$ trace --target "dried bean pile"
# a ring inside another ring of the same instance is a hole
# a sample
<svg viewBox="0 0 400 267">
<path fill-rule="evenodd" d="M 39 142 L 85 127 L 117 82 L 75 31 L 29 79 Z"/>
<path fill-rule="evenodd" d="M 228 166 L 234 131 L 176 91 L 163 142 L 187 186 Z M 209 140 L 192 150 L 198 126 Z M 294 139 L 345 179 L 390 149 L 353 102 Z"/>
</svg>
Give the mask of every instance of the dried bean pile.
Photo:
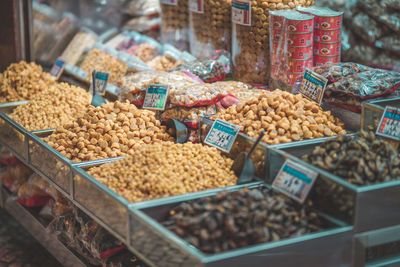
<svg viewBox="0 0 400 267">
<path fill-rule="evenodd" d="M 249 136 L 256 138 L 263 128 L 267 133 L 261 140 L 268 144 L 274 144 L 335 135 L 344 134 L 347 132 L 343 129 L 344 124 L 339 119 L 334 117 L 329 111 L 324 111 L 316 103 L 303 98 L 301 94 L 295 95 L 280 90 L 276 90 L 269 93 L 263 94 L 256 98 L 234 105 L 212 117 L 212 119 L 221 119 L 237 125 L 242 126 L 242 131 Z"/>
<path fill-rule="evenodd" d="M 400 178 L 400 154 L 386 141 L 379 137 L 375 136 L 374 132 L 361 131 L 357 136 L 341 136 L 337 138 L 329 140 L 314 149 L 310 155 L 304 155 L 302 159 L 316 166 L 326 170 L 356 185 L 369 185 L 394 180 Z"/>
<path fill-rule="evenodd" d="M 243 189 L 235 192 L 222 192 L 213 197 L 209 197 L 183 203 L 171 210 L 169 215 L 163 224 L 170 230 L 204 252 L 212 254 L 261 243 L 276 241 L 281 239 L 299 236 L 322 229 L 326 225 L 315 212 L 309 211 L 303 206 L 299 205 L 287 197 L 268 192 L 264 189 Z"/>
<path fill-rule="evenodd" d="M 0 103 L 13 102 L 28 100 L 34 95 L 56 83 L 55 78 L 48 73 L 44 72 L 41 67 L 32 62 L 28 63 L 24 61 L 20 61 L 22 62 L 12 64 L 8 67 L 4 73 L 0 74 Z"/>
<path fill-rule="evenodd" d="M 105 104 L 98 107 L 89 106 L 86 114 L 76 120 L 57 128 L 55 132 L 44 140 L 63 155 L 76 162 L 100 159 L 130 154 L 135 154 L 135 150 L 141 145 L 164 141 L 171 141 L 174 139 L 167 134 L 164 127 L 154 116 L 154 112 L 146 110 L 139 110 L 133 104 L 117 102 Z"/>
<path fill-rule="evenodd" d="M 236 184 L 237 178 L 230 168 L 234 162 L 230 159 L 223 156 L 217 149 L 199 144 L 186 143 L 184 144 L 175 144 L 171 142 L 165 142 L 163 143 L 144 145 L 136 148 L 132 154 L 124 159 L 109 163 L 90 169 L 89 173 L 98 180 L 109 187 L 116 192 L 130 201 L 134 202 L 182 194 L 214 188 L 227 186 Z"/>
</svg>

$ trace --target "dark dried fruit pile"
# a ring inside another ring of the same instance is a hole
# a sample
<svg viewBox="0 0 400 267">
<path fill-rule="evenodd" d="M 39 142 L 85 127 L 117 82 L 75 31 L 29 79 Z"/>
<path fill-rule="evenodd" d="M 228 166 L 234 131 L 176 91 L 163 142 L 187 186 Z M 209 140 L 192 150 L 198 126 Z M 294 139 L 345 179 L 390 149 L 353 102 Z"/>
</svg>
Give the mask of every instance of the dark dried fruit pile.
<svg viewBox="0 0 400 267">
<path fill-rule="evenodd" d="M 308 211 L 305 207 L 282 195 L 278 195 L 265 189 L 254 189 L 250 190 L 246 189 L 234 192 L 222 192 L 214 196 L 182 203 L 173 209 L 163 225 L 173 232 L 204 252 L 212 254 L 260 243 L 275 241 L 285 238 L 300 236 L 306 233 L 321 230 L 325 224 L 321 217 L 314 212 Z"/>
<path fill-rule="evenodd" d="M 400 179 L 400 155 L 387 141 L 377 136 L 372 132 L 361 131 L 357 136 L 340 136 L 334 139 L 330 139 L 321 145 L 315 148 L 311 155 L 304 155 L 302 159 L 345 179 L 350 182 L 357 185 L 366 185 L 379 183 L 397 179 Z"/>
</svg>

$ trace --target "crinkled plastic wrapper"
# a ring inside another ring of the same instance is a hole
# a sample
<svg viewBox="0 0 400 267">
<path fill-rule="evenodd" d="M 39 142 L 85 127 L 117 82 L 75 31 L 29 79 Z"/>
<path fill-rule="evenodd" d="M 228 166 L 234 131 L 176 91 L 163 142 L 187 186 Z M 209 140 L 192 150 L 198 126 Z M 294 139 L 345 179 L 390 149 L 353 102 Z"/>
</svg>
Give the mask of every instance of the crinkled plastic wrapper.
<svg viewBox="0 0 400 267">
<path fill-rule="evenodd" d="M 119 96 L 120 101 L 125 101 L 127 100 L 139 107 L 143 106 L 143 103 L 147 87 L 151 84 L 162 84 L 169 85 L 169 96 L 174 90 L 193 84 L 199 83 L 202 81 L 195 77 L 191 77 L 184 73 L 183 72 L 175 71 L 171 73 L 159 71 L 145 71 L 123 77 L 117 82 L 117 86 L 121 87 L 121 92 Z"/>
<path fill-rule="evenodd" d="M 126 13 L 133 16 L 144 16 L 155 15 L 161 12 L 159 0 L 136 0 L 134 1 L 128 1 L 126 9 Z"/>
<path fill-rule="evenodd" d="M 216 60 L 207 60 L 203 61 L 195 61 L 178 66 L 175 70 L 185 70 L 197 76 L 202 80 L 207 83 L 215 82 L 224 80 L 228 73 L 229 67 L 228 65 L 228 71 L 221 62 Z"/>
<path fill-rule="evenodd" d="M 211 105 L 209 106 L 205 106 L 189 108 L 183 107 L 173 107 L 163 112 L 160 116 L 160 120 L 164 122 L 171 118 L 178 120 L 182 122 L 193 129 L 197 129 L 199 126 L 201 116 L 208 116 L 213 115 L 217 113 L 217 109 L 216 105 Z"/>
<path fill-rule="evenodd" d="M 188 0 L 175 0 L 177 1 L 176 5 L 172 5 L 166 4 L 161 3 L 161 39 L 163 43 L 169 43 L 181 50 L 189 50 L 189 19 Z"/>
<path fill-rule="evenodd" d="M 244 82 L 262 84 L 268 84 L 269 82 L 270 63 L 269 30 L 269 11 L 272 10 L 293 9 L 297 6 L 310 6 L 314 5 L 314 0 L 286 1 L 272 1 L 256 0 L 251 2 L 251 26 L 242 25 L 234 23 L 232 30 L 232 49 L 233 71 L 235 80 L 238 80 Z"/>
<path fill-rule="evenodd" d="M 203 13 L 200 13 L 189 11 L 190 31 L 190 52 L 196 57 L 200 59 L 206 59 L 210 58 L 216 54 L 218 50 L 224 50 L 230 53 L 231 49 L 231 33 L 232 29 L 231 22 L 231 0 L 221 0 L 217 1 L 213 0 L 204 0 L 203 5 L 204 5 L 204 9 Z"/>
</svg>

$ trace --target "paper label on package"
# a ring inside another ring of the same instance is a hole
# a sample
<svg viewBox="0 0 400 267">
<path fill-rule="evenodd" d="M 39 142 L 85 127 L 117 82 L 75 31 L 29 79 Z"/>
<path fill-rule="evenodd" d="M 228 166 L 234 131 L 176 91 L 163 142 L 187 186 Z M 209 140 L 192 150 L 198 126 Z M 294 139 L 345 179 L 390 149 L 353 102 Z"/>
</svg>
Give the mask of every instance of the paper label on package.
<svg viewBox="0 0 400 267">
<path fill-rule="evenodd" d="M 213 146 L 225 152 L 229 153 L 240 130 L 242 126 L 238 126 L 219 119 L 217 119 L 213 124 L 205 139 L 204 143 L 209 144 L 207 145 Z"/>
<path fill-rule="evenodd" d="M 249 0 L 232 0 L 232 23 L 240 24 L 242 25 L 251 26 L 251 1 Z"/>
<path fill-rule="evenodd" d="M 96 93 L 100 95 L 100 96 L 104 96 L 105 94 L 110 73 L 106 72 L 97 71 L 93 71 L 95 72 L 94 77 L 94 82 L 92 79 L 92 82 L 90 86 L 90 92 L 93 92 L 93 81 L 95 84 L 95 92 L 92 94 Z"/>
<path fill-rule="evenodd" d="M 167 85 L 150 84 L 147 88 L 145 97 L 143 105 L 143 108 L 155 110 L 164 110 L 166 105 L 168 93 L 168 85 Z"/>
<path fill-rule="evenodd" d="M 311 100 L 316 102 L 320 105 L 321 105 L 324 94 L 328 80 L 324 77 L 310 70 L 306 69 L 303 78 L 302 83 L 300 89 L 300 93 L 305 97 Z"/>
<path fill-rule="evenodd" d="M 386 106 L 385 110 L 382 116 L 381 120 L 377 129 L 376 134 L 384 137 L 392 139 L 398 141 L 400 141 L 400 108 L 393 107 L 389 106 Z"/>
<path fill-rule="evenodd" d="M 298 163 L 296 163 L 290 160 L 286 160 L 282 166 L 272 185 L 273 188 L 285 194 L 298 202 L 303 203 L 307 197 L 318 175 L 318 173 L 307 168 Z"/>
<path fill-rule="evenodd" d="M 193 12 L 200 13 L 204 13 L 204 0 L 189 0 L 189 10 Z"/>
</svg>

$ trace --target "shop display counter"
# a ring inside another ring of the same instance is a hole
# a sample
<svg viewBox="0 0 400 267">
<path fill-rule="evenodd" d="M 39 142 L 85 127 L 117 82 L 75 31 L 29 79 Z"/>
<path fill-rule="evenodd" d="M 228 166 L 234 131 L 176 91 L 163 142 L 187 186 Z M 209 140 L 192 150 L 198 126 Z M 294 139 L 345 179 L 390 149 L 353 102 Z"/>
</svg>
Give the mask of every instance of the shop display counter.
<svg viewBox="0 0 400 267">
<path fill-rule="evenodd" d="M 368 101 L 363 104 L 362 109 L 361 129 L 368 130 L 376 130 L 379 124 L 384 111 L 386 106 L 390 106 L 399 108 L 400 106 L 400 97 L 395 97 L 397 98 L 384 99 Z"/>
</svg>

